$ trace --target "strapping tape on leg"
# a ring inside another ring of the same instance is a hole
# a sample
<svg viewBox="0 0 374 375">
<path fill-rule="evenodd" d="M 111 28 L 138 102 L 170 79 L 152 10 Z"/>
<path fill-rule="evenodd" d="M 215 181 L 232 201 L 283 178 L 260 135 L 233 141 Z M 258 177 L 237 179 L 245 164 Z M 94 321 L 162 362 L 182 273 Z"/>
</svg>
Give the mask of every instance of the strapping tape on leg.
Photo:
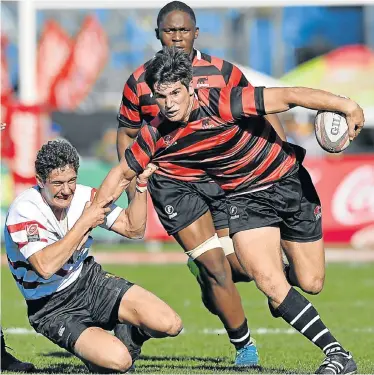
<svg viewBox="0 0 374 375">
<path fill-rule="evenodd" d="M 219 240 L 226 256 L 227 256 L 234 253 L 234 247 L 232 239 L 228 236 L 224 236 L 226 237 L 220 237 Z"/>
<path fill-rule="evenodd" d="M 198 246 L 194 249 L 186 252 L 186 253 L 191 259 L 195 259 L 199 257 L 201 255 L 210 250 L 217 248 L 222 248 L 222 245 L 216 233 L 215 235 L 204 242 Z"/>
</svg>

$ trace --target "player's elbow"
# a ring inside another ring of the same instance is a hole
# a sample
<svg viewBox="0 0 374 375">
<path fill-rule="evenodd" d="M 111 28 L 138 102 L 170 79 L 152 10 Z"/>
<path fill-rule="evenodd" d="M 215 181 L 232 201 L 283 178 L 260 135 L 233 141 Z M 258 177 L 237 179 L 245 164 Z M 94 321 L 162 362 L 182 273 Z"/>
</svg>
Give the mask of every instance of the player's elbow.
<svg viewBox="0 0 374 375">
<path fill-rule="evenodd" d="M 53 270 L 51 268 L 44 264 L 39 264 L 33 267 L 35 272 L 42 278 L 45 280 L 47 280 L 51 278 L 54 274 Z"/>
<path fill-rule="evenodd" d="M 49 264 L 43 259 L 42 252 L 40 252 L 40 254 L 37 253 L 33 255 L 29 258 L 30 263 L 33 269 L 37 275 L 45 280 L 47 280 L 51 278 L 55 273 L 55 271 L 50 264 Z"/>
</svg>

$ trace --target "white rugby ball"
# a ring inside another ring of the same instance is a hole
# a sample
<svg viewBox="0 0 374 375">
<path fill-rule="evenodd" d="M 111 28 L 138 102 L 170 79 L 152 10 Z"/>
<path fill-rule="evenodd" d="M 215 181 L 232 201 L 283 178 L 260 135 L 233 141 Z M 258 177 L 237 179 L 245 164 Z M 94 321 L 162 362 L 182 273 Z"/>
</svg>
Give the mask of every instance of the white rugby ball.
<svg viewBox="0 0 374 375">
<path fill-rule="evenodd" d="M 315 120 L 315 134 L 318 142 L 321 147 L 326 151 L 330 153 L 337 153 L 341 152 L 349 146 L 350 142 L 348 132 L 348 127 L 347 122 L 345 116 L 341 114 L 336 112 L 322 111 L 318 111 Z"/>
</svg>

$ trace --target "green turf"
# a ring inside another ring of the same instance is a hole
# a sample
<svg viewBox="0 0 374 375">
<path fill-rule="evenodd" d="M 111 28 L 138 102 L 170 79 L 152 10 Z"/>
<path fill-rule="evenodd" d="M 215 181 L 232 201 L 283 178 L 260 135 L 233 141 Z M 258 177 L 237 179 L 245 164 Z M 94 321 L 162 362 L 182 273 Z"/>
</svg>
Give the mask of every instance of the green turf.
<svg viewBox="0 0 374 375">
<path fill-rule="evenodd" d="M 92 249 L 95 252 L 106 252 L 110 253 L 115 252 L 124 252 L 128 251 L 143 252 L 183 252 L 182 248 L 175 241 L 165 242 L 146 242 L 135 240 L 130 240 L 118 243 L 114 243 L 94 242 Z M 6 253 L 4 246 L 1 246 L 1 255 Z"/>
<path fill-rule="evenodd" d="M 137 362 L 137 373 L 231 373 L 236 372 L 231 366 L 235 352 L 229 343 L 225 334 L 202 334 L 203 329 L 222 329 L 219 320 L 206 311 L 200 301 L 198 286 L 184 265 L 166 265 L 164 266 L 106 266 L 109 271 L 125 277 L 152 291 L 165 300 L 180 314 L 184 322 L 185 332 L 176 338 L 149 341 L 144 346 L 142 359 Z M 358 364 L 360 373 L 373 373 L 374 367 L 374 283 L 373 279 L 374 264 L 362 265 L 328 265 L 325 289 L 320 296 L 310 297 L 325 322 L 338 339 L 353 353 Z M 324 358 L 318 349 L 299 334 L 257 334 L 255 336 L 258 345 L 263 373 L 313 373 Z M 86 372 L 80 361 L 40 336 L 7 334 L 5 330 L 7 344 L 15 349 L 14 354 L 25 360 L 33 361 L 42 373 L 58 373 Z M 2 323 L 4 327 L 28 327 L 25 304 L 7 268 L 2 267 Z M 239 287 L 251 329 L 266 328 L 289 328 L 281 319 L 274 319 L 269 316 L 265 299 L 252 285 L 241 284 Z"/>
</svg>

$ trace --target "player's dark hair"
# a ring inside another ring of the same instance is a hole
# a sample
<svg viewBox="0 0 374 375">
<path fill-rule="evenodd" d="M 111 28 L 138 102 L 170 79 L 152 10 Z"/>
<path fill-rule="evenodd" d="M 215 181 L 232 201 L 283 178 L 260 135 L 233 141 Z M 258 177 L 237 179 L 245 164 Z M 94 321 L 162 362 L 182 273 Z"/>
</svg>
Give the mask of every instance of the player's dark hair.
<svg viewBox="0 0 374 375">
<path fill-rule="evenodd" d="M 36 158 L 35 165 L 36 174 L 40 177 L 43 182 L 45 182 L 52 170 L 59 168 L 63 168 L 69 165 L 77 172 L 79 168 L 79 156 L 77 150 L 68 142 L 64 140 L 53 140 L 55 141 L 50 141 L 42 146 L 38 153 Z"/>
<path fill-rule="evenodd" d="M 159 12 L 157 18 L 157 26 L 158 28 L 166 15 L 173 11 L 180 11 L 188 14 L 195 25 L 196 25 L 196 17 L 194 12 L 191 7 L 190 7 L 186 4 L 184 2 L 178 1 L 172 1 L 165 5 Z"/>
<path fill-rule="evenodd" d="M 154 84 L 156 83 L 159 85 L 174 83 L 179 81 L 188 89 L 189 85 L 192 80 L 193 75 L 192 64 L 190 57 L 184 51 L 174 47 L 165 47 L 159 52 L 154 57 L 146 68 L 145 75 L 145 81 L 152 91 L 154 91 Z"/>
</svg>

